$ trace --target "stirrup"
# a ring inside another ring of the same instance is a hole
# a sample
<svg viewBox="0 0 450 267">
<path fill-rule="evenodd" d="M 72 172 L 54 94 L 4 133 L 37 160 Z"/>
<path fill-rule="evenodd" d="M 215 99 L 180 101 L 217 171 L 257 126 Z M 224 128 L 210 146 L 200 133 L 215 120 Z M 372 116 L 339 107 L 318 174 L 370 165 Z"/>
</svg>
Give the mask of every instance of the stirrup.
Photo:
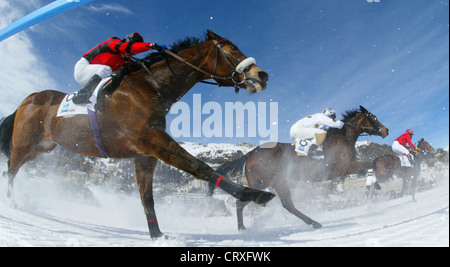
<svg viewBox="0 0 450 267">
<path fill-rule="evenodd" d="M 83 88 L 72 98 L 72 102 L 75 104 L 86 104 L 90 102 L 89 100 L 93 93 L 95 89 L 101 81 L 102 79 L 99 75 L 95 74 L 95 75 L 91 77 L 89 81 L 84 88 Z"/>
</svg>

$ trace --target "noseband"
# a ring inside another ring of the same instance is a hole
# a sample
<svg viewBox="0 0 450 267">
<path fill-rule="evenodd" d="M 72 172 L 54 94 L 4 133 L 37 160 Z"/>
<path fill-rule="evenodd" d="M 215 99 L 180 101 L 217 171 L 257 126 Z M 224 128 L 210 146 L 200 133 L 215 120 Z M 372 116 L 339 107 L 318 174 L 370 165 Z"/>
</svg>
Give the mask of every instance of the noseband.
<svg viewBox="0 0 450 267">
<path fill-rule="evenodd" d="M 222 45 L 220 44 L 228 39 L 225 38 L 219 41 L 213 40 L 214 43 L 217 48 L 216 64 L 215 65 L 214 69 L 214 73 L 216 73 L 217 65 L 218 64 L 219 52 L 222 52 L 231 69 L 232 69 L 232 73 L 231 76 L 228 76 L 233 82 L 235 84 L 235 88 L 237 89 L 239 85 L 243 83 L 247 79 L 245 74 L 244 71 L 249 67 L 254 64 L 256 64 L 256 60 L 252 57 L 249 57 L 245 59 L 240 62 L 230 54 L 222 48 Z M 242 73 L 245 77 L 239 83 L 239 77 Z M 235 76 L 237 76 L 237 80 L 236 81 Z"/>
</svg>

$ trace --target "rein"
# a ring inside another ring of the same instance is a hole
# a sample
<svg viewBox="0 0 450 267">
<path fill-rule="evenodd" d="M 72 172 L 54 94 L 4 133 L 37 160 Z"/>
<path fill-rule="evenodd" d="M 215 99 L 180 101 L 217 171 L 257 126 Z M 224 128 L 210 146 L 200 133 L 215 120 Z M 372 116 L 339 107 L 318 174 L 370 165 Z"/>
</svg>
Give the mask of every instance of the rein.
<svg viewBox="0 0 450 267">
<path fill-rule="evenodd" d="M 347 122 L 345 124 L 350 126 L 353 127 L 360 128 L 364 130 L 375 130 L 373 131 L 377 130 L 376 128 L 372 127 L 368 127 L 357 125 Z"/>
<path fill-rule="evenodd" d="M 230 76 L 226 77 L 222 76 L 218 76 L 213 74 L 211 74 L 205 71 L 190 63 L 185 59 L 172 52 L 169 50 L 165 50 L 165 54 L 166 53 L 183 63 L 200 72 L 208 76 L 212 79 L 219 79 L 223 80 L 232 79 L 232 77 Z"/>
<path fill-rule="evenodd" d="M 362 129 L 367 131 L 380 132 L 381 132 L 381 128 L 380 127 L 374 128 L 376 127 L 369 127 L 357 125 L 349 122 L 344 123 L 349 126 Z M 369 117 L 368 119 L 373 123 L 373 120 Z M 367 135 L 371 135 L 371 133 L 367 133 Z"/>
<path fill-rule="evenodd" d="M 231 80 L 234 84 L 234 86 L 237 93 L 239 89 L 239 85 L 245 82 L 246 78 L 244 70 L 253 64 L 256 64 L 255 59 L 250 57 L 245 59 L 240 62 L 231 56 L 229 53 L 222 49 L 220 43 L 227 40 L 226 38 L 219 41 L 212 40 L 217 48 L 216 65 L 215 64 L 214 70 L 216 71 L 217 66 L 218 62 L 219 52 L 223 52 L 222 53 L 230 66 L 233 70 L 230 76 L 217 76 L 219 75 L 209 73 L 192 64 L 185 59 L 179 56 L 171 51 L 167 49 L 164 52 L 173 57 L 181 62 L 202 73 L 206 75 L 211 79 L 218 80 Z M 234 78 L 237 73 L 238 77 L 241 73 L 245 76 L 241 82 L 235 80 Z M 220 84 L 218 83 L 209 82 L 205 81 L 200 82 L 208 84 L 216 85 L 220 86 Z M 236 68 L 231 61 L 232 59 L 236 64 Z"/>
<path fill-rule="evenodd" d="M 234 84 L 235 92 L 238 93 L 240 84 L 244 83 L 247 78 L 244 72 L 245 69 L 252 65 L 256 63 L 255 59 L 251 57 L 246 58 L 240 62 L 234 58 L 227 52 L 221 47 L 220 43 L 227 40 L 226 37 L 220 41 L 212 40 L 214 43 L 217 49 L 216 64 L 214 68 L 215 72 L 217 67 L 219 54 L 221 51 L 230 66 L 233 70 L 230 76 L 220 76 L 207 72 L 187 61 L 187 60 L 180 56 L 167 49 L 163 51 L 169 55 L 181 62 L 198 71 L 206 75 L 211 79 L 218 80 L 231 80 Z M 142 60 L 132 57 L 135 61 L 139 62 L 146 71 L 153 76 L 153 75 Z M 234 77 L 237 73 L 238 77 L 241 73 L 245 76 L 241 82 L 235 80 Z M 217 83 L 205 81 L 199 81 L 206 84 L 216 85 L 220 87 L 221 85 Z M 232 60 L 237 64 L 235 68 L 231 61 Z M 170 67 L 170 64 L 169 67 L 174 75 L 176 75 Z"/>
</svg>

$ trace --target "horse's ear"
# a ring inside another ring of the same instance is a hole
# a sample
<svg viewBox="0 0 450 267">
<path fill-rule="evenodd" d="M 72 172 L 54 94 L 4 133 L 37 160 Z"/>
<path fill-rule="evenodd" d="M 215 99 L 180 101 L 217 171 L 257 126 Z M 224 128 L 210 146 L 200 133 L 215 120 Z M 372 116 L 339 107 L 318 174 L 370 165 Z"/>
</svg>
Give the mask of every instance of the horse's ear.
<svg viewBox="0 0 450 267">
<path fill-rule="evenodd" d="M 207 36 L 210 38 L 208 39 L 215 40 L 222 40 L 223 38 L 215 33 L 208 29 L 207 32 Z"/>
<path fill-rule="evenodd" d="M 360 108 L 361 112 L 366 113 L 368 113 L 367 109 L 366 109 L 362 106 L 360 104 Z"/>
</svg>

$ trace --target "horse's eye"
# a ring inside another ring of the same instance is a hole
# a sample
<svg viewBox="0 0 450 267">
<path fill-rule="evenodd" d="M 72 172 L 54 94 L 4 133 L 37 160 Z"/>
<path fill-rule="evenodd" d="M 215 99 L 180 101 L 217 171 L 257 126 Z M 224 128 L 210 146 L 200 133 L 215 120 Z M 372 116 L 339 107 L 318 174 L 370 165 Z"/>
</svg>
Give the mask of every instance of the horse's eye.
<svg viewBox="0 0 450 267">
<path fill-rule="evenodd" d="M 230 47 L 230 50 L 234 52 L 238 52 L 239 50 L 240 49 L 236 46 L 234 45 Z"/>
</svg>

